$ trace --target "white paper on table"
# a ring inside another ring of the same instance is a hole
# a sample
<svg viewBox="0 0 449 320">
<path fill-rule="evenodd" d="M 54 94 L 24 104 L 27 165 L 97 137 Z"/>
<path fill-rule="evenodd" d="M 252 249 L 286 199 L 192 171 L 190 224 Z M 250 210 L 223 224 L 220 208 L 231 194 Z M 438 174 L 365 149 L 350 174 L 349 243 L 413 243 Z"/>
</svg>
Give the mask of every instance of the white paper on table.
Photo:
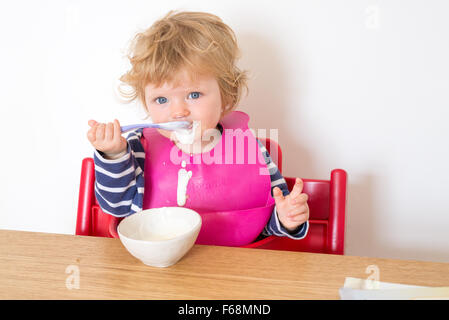
<svg viewBox="0 0 449 320">
<path fill-rule="evenodd" d="M 397 300 L 420 299 L 449 299 L 449 287 L 428 287 L 408 285 L 391 283 L 347 277 L 343 287 L 339 289 L 340 297 L 343 300 Z"/>
</svg>

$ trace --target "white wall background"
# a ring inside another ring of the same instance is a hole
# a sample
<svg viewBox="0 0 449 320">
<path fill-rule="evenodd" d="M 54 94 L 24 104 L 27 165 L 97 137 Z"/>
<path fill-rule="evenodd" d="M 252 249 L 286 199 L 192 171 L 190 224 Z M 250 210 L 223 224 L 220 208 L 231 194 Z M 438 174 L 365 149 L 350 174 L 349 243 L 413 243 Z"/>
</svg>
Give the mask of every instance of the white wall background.
<svg viewBox="0 0 449 320">
<path fill-rule="evenodd" d="M 107 121 L 117 118 L 123 123 L 141 122 L 143 114 L 136 105 L 123 105 L 118 102 L 114 88 L 120 75 L 128 66 L 124 56 L 128 42 L 136 32 L 144 29 L 171 9 L 201 10 L 217 14 L 236 31 L 242 50 L 241 67 L 251 71 L 250 93 L 241 103 L 240 109 L 250 114 L 252 128 L 279 128 L 279 139 L 284 151 L 284 175 L 328 180 L 331 168 L 344 168 L 349 173 L 346 237 L 346 254 L 354 255 L 449 262 L 449 142 L 449 19 L 449 1 L 400 0 L 242 1 L 57 1 L 4 1 L 0 5 L 0 109 L 3 135 L 1 153 L 0 228 L 74 234 L 81 159 L 93 154 L 86 137 L 88 119 Z"/>
</svg>

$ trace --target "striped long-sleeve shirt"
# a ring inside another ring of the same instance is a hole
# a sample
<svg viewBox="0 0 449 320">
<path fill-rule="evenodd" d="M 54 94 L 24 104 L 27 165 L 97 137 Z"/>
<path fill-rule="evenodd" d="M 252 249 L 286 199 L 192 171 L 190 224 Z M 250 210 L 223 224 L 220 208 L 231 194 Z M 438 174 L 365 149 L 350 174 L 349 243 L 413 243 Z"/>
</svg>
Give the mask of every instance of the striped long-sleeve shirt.
<svg viewBox="0 0 449 320">
<path fill-rule="evenodd" d="M 94 151 L 95 174 L 96 179 L 95 186 L 95 194 L 98 202 L 103 212 L 118 217 L 124 217 L 142 210 L 144 189 L 144 176 L 145 152 L 141 143 L 141 139 L 143 132 L 142 128 L 130 133 L 127 138 L 127 152 L 121 158 L 113 160 L 106 159 L 102 153 L 97 150 Z M 295 239 L 301 239 L 306 236 L 308 229 L 308 221 L 301 225 L 295 230 L 291 232 L 284 228 L 280 222 L 275 207 L 268 222 L 259 238 L 270 235 L 285 236 Z M 264 145 L 259 140 L 259 147 L 263 155 L 269 171 L 271 180 L 271 193 L 274 187 L 280 187 L 284 196 L 288 195 L 289 191 L 285 180 L 272 160 Z"/>
</svg>

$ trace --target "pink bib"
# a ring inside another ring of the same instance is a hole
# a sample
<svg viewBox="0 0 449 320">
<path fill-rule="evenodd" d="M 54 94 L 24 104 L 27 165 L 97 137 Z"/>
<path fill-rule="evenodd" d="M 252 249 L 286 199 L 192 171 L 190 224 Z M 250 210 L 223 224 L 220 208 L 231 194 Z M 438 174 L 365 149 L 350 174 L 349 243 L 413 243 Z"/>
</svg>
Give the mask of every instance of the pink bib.
<svg viewBox="0 0 449 320">
<path fill-rule="evenodd" d="M 223 128 L 223 133 L 218 143 L 211 151 L 199 154 L 190 155 L 180 151 L 171 140 L 163 136 L 155 129 L 143 129 L 143 141 L 146 154 L 145 167 L 145 187 L 143 203 L 143 209 L 174 206 L 178 206 L 178 173 L 180 169 L 191 171 L 191 177 L 188 182 L 186 190 L 186 201 L 184 207 L 197 211 L 202 217 L 202 227 L 196 243 L 201 244 L 238 246 L 250 243 L 259 235 L 270 218 L 274 205 L 274 200 L 271 196 L 271 180 L 256 139 L 248 128 L 249 115 L 235 110 L 223 118 L 220 122 Z M 180 164 L 185 160 L 185 168 Z"/>
</svg>

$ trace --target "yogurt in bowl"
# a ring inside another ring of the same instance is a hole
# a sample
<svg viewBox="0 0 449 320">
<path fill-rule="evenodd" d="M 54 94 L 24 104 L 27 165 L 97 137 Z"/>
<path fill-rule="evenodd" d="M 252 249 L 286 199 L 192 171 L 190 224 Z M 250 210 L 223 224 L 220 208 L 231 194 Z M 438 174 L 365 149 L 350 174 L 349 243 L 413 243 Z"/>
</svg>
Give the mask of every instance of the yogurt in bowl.
<svg viewBox="0 0 449 320">
<path fill-rule="evenodd" d="M 198 236 L 202 223 L 201 216 L 193 210 L 187 208 L 177 207 L 161 207 L 142 211 L 129 216 L 122 220 L 118 226 L 117 231 L 120 239 L 125 248 L 135 257 L 145 264 L 150 266 L 159 267 L 167 267 L 175 264 L 192 248 Z"/>
</svg>

